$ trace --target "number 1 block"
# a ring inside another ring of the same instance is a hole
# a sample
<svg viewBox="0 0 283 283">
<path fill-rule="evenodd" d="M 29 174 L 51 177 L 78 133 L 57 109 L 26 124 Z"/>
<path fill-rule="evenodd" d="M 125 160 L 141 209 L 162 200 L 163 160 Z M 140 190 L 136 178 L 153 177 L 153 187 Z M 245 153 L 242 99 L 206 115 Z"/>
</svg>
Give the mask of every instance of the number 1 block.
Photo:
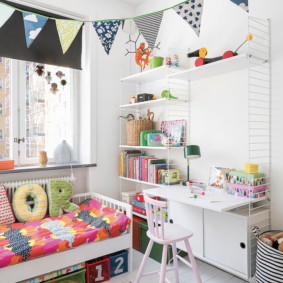
<svg viewBox="0 0 283 283">
<path fill-rule="evenodd" d="M 109 259 L 107 256 L 103 256 L 105 257 L 98 258 L 86 263 L 86 267 L 87 271 L 86 276 L 86 282 L 89 283 L 99 283 L 107 281 L 110 279 L 110 268 Z"/>
</svg>

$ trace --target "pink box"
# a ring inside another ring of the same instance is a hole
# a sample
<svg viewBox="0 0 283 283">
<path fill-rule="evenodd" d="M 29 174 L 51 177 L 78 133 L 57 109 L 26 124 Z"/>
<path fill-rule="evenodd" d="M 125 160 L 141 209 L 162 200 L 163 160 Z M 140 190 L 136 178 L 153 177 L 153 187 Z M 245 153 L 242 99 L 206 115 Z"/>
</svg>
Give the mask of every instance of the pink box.
<svg viewBox="0 0 283 283">
<path fill-rule="evenodd" d="M 267 186 L 265 185 L 254 186 L 240 185 L 242 184 L 227 183 L 227 190 L 228 194 L 233 195 L 241 196 L 254 199 L 255 198 L 257 198 L 265 196 L 265 192 L 267 188 Z"/>
</svg>

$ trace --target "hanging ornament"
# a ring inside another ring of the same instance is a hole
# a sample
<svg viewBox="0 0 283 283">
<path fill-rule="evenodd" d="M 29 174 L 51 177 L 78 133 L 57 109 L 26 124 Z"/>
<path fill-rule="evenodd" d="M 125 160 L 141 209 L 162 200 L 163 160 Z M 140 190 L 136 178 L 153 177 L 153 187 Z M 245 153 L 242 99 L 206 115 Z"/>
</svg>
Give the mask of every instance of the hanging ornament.
<svg viewBox="0 0 283 283">
<path fill-rule="evenodd" d="M 56 76 L 60 79 L 66 75 L 61 71 L 57 71 L 56 74 Z"/>
<path fill-rule="evenodd" d="M 38 64 L 35 69 L 35 71 L 38 75 L 39 76 L 43 76 L 45 72 L 44 71 L 44 65 L 42 65 Z"/>
<path fill-rule="evenodd" d="M 139 47 L 136 51 L 135 59 L 136 63 L 136 64 L 140 66 L 143 71 L 146 65 L 147 66 L 149 63 L 149 57 L 152 51 L 147 47 L 145 46 L 145 42 L 141 42 Z"/>
<path fill-rule="evenodd" d="M 64 79 L 63 78 L 60 82 L 62 86 L 65 86 L 67 83 L 68 82 Z"/>
<path fill-rule="evenodd" d="M 56 94 L 59 90 L 58 91 L 58 87 L 57 83 L 52 83 L 51 86 L 51 90 L 50 88 L 51 93 Z"/>
<path fill-rule="evenodd" d="M 50 84 L 52 79 L 51 72 L 49 71 L 47 71 L 47 74 L 45 78 L 48 84 Z"/>
</svg>

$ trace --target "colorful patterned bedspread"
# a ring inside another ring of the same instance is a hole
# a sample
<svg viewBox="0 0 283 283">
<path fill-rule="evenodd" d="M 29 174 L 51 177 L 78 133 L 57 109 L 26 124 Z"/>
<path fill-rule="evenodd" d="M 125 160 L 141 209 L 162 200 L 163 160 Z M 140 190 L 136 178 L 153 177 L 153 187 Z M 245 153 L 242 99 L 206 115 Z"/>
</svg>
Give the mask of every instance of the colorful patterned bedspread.
<svg viewBox="0 0 283 283">
<path fill-rule="evenodd" d="M 23 223 L 16 223 L 9 225 L 0 226 L 0 267 L 3 267 L 15 264 L 41 256 L 62 251 L 88 243 L 104 239 L 118 236 L 128 228 L 130 220 L 127 216 L 113 209 L 106 207 L 95 200 L 87 200 L 80 205 L 80 210 L 65 214 L 59 217 L 46 218 L 40 221 L 35 221 Z"/>
</svg>

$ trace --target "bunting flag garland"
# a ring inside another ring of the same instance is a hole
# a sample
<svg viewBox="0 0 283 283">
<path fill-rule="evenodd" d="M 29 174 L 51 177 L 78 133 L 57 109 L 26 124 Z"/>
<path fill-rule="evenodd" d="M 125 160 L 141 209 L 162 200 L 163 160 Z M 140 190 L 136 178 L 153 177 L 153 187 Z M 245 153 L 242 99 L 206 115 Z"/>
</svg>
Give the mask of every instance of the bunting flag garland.
<svg viewBox="0 0 283 283">
<path fill-rule="evenodd" d="M 81 27 L 83 23 L 84 22 L 80 22 L 71 20 L 67 20 L 55 19 L 57 29 L 59 37 L 63 52 L 63 54 L 65 54 L 69 48 L 75 38 Z"/>
<path fill-rule="evenodd" d="M 114 21 L 107 21 L 97 22 L 93 22 L 93 27 L 94 27 L 103 46 L 108 56 L 111 49 L 113 43 L 120 26 L 121 22 L 120 20 L 116 20 Z"/>
<path fill-rule="evenodd" d="M 248 0 L 231 0 L 232 2 L 242 8 L 244 11 L 249 12 L 249 5 Z"/>
<path fill-rule="evenodd" d="M 157 13 L 143 16 L 143 17 L 134 18 L 134 21 L 147 43 L 150 49 L 154 49 L 156 40 L 163 17 L 163 12 L 159 12 L 161 13 Z"/>
<path fill-rule="evenodd" d="M 203 4 L 203 0 L 191 0 L 177 6 L 173 8 L 177 14 L 183 18 L 193 29 L 197 35 L 198 37 L 200 33 L 201 20 L 202 16 Z"/>
<path fill-rule="evenodd" d="M 12 15 L 14 12 L 16 10 L 8 6 L 1 5 L 0 14 L 0 29 Z"/>
<path fill-rule="evenodd" d="M 23 12 L 23 17 L 25 29 L 25 33 L 27 46 L 29 48 L 32 43 L 41 31 L 42 29 L 45 25 L 48 19 L 48 18 L 37 15 L 30 13 Z"/>
</svg>

